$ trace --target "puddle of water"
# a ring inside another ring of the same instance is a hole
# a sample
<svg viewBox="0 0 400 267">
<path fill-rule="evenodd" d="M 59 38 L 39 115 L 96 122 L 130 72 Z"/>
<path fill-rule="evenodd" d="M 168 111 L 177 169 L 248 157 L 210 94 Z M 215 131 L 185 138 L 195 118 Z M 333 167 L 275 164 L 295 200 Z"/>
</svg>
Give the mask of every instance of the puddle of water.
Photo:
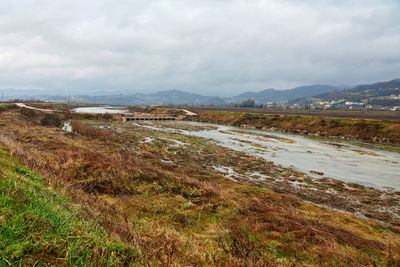
<svg viewBox="0 0 400 267">
<path fill-rule="evenodd" d="M 259 172 L 255 171 L 251 173 L 250 178 L 252 180 L 264 181 L 272 178 L 272 177 L 268 175 L 262 174 Z"/>
<path fill-rule="evenodd" d="M 307 186 L 308 184 L 303 182 L 297 181 L 289 181 L 287 182 L 291 184 L 295 187 L 300 188 L 302 186 Z"/>
<path fill-rule="evenodd" d="M 108 107 L 87 107 L 77 108 L 73 109 L 73 112 L 82 113 L 89 113 L 102 114 L 107 113 L 118 114 L 122 114 L 127 113 L 129 112 L 125 109 L 120 108 L 122 107 L 112 107 L 106 106 Z"/>
<path fill-rule="evenodd" d="M 140 144 L 151 143 L 154 141 L 154 138 L 150 137 L 147 137 L 143 140 L 139 142 L 142 143 Z"/>
<path fill-rule="evenodd" d="M 233 178 L 236 177 L 243 178 L 242 175 L 234 171 L 231 167 L 219 166 L 214 166 L 213 168 L 218 171 L 222 173 L 224 176 L 225 177 L 235 182 L 237 182 L 237 179 Z"/>
<path fill-rule="evenodd" d="M 174 164 L 174 162 L 170 160 L 161 159 L 161 162 L 169 164 Z"/>
<path fill-rule="evenodd" d="M 167 138 L 160 137 L 158 138 L 164 140 L 172 142 L 175 143 L 169 146 L 171 147 L 184 147 L 186 144 L 185 143 L 178 140 Z"/>
</svg>

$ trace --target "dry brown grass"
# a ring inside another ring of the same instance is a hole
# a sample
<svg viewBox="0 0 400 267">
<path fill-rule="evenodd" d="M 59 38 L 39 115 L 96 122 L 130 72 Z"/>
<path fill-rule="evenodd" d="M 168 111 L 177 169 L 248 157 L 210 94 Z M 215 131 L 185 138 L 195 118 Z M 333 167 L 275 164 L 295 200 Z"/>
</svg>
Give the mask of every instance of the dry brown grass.
<svg viewBox="0 0 400 267">
<path fill-rule="evenodd" d="M 236 112 L 241 113 L 265 114 L 276 115 L 299 116 L 325 117 L 326 118 L 340 118 L 357 119 L 364 120 L 362 119 L 373 120 L 400 121 L 400 112 L 387 111 L 365 110 L 316 110 L 294 109 L 270 108 L 266 109 L 254 108 L 242 108 L 210 106 L 209 107 L 205 106 L 205 107 L 198 106 L 196 107 L 189 107 L 187 108 L 197 113 L 208 111 Z"/>
<path fill-rule="evenodd" d="M 93 139 L 110 140 L 114 140 L 116 137 L 116 135 L 107 130 L 93 127 L 79 122 L 75 120 L 71 120 L 70 124 L 75 132 L 80 135 Z"/>
<path fill-rule="evenodd" d="M 177 117 L 180 116 L 185 116 L 186 114 L 183 110 L 170 108 L 163 108 L 152 106 L 129 106 L 128 108 L 129 112 L 134 113 L 141 113 L 148 114 L 161 115 Z"/>
</svg>

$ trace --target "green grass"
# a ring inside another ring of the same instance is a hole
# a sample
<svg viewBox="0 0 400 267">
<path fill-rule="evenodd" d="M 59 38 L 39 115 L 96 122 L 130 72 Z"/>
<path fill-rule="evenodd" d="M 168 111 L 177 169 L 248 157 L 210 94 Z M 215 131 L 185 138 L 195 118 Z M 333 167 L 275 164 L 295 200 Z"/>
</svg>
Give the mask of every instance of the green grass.
<svg viewBox="0 0 400 267">
<path fill-rule="evenodd" d="M 0 147 L 0 266 L 9 265 L 32 265 L 36 264 L 43 265 L 51 264 L 60 265 L 119 265 L 131 263 L 138 254 L 127 246 L 113 239 L 95 222 L 87 218 L 80 212 L 78 207 L 74 204 L 63 194 L 45 186 L 43 178 L 25 167 Z"/>
<path fill-rule="evenodd" d="M 5 111 L 11 108 L 16 107 L 16 105 L 12 104 L 4 103 L 0 103 L 0 112 L 3 111 Z"/>
</svg>

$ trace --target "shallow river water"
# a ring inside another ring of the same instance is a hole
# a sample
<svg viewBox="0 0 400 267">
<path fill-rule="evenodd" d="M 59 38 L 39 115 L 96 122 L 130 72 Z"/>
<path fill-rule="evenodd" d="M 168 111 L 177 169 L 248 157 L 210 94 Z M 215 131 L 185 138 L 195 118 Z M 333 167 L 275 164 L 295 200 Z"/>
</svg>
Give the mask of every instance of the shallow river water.
<svg viewBox="0 0 400 267">
<path fill-rule="evenodd" d="M 330 177 L 348 182 L 352 182 L 374 187 L 380 189 L 393 188 L 400 191 L 400 153 L 390 152 L 383 150 L 366 148 L 357 146 L 350 142 L 327 140 L 314 138 L 291 134 L 286 134 L 269 131 L 259 130 L 253 130 L 234 127 L 194 122 L 180 122 L 179 123 L 204 126 L 213 126 L 217 128 L 213 130 L 189 131 L 159 128 L 148 126 L 143 126 L 155 129 L 179 132 L 185 134 L 213 140 L 218 144 L 222 146 L 273 162 L 284 167 L 292 167 L 316 177 Z M 310 172 L 311 170 L 325 173 L 321 176 Z"/>
<path fill-rule="evenodd" d="M 287 134 L 270 131 L 245 129 L 236 127 L 195 122 L 178 121 L 175 123 L 203 126 L 212 126 L 216 129 L 194 131 L 178 130 L 170 128 L 159 128 L 147 125 L 140 126 L 156 130 L 178 132 L 184 134 L 205 138 L 213 141 L 222 146 L 273 162 L 284 167 L 291 167 L 309 174 L 315 177 L 328 177 L 349 182 L 357 183 L 381 189 L 392 188 L 400 192 L 400 153 L 391 152 L 384 150 L 360 147 L 351 142 L 323 139 L 291 134 Z M 108 107 L 87 107 L 74 109 L 75 112 L 98 113 L 123 113 L 128 112 L 122 108 Z M 309 171 L 323 172 L 322 176 Z"/>
</svg>

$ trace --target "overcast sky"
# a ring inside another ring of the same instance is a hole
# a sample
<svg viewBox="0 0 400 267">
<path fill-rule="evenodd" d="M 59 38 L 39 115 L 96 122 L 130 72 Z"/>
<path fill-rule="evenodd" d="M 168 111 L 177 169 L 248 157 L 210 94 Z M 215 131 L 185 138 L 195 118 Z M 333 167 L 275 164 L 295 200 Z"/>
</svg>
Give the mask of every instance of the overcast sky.
<svg viewBox="0 0 400 267">
<path fill-rule="evenodd" d="M 146 92 L 173 89 L 215 95 L 231 95 L 248 90 L 257 91 L 269 88 L 285 89 L 300 85 L 316 83 L 338 85 L 365 83 L 388 80 L 400 77 L 400 0 L 264 0 L 203 0 L 199 1 L 181 0 L 160 1 L 114 0 L 0 0 L 0 88 L 27 88 L 100 90 L 124 90 L 134 92 Z"/>
</svg>

